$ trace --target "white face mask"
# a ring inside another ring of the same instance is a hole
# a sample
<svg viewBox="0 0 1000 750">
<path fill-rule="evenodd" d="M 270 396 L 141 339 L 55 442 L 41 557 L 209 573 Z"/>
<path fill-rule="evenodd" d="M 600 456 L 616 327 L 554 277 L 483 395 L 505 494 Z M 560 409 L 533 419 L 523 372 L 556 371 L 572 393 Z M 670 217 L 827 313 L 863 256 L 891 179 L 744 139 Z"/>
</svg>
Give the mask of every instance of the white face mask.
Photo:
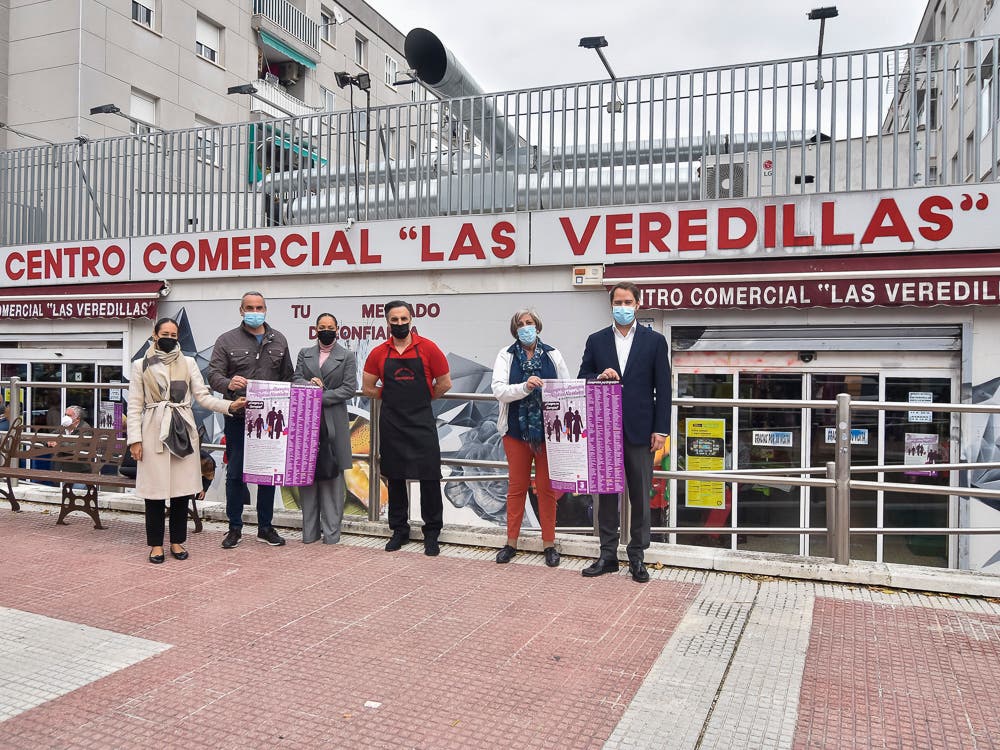
<svg viewBox="0 0 1000 750">
<path fill-rule="evenodd" d="M 61 422 L 61 426 L 65 428 L 66 427 L 70 427 L 73 423 L 73 419 L 68 415 L 63 415 Z"/>
</svg>

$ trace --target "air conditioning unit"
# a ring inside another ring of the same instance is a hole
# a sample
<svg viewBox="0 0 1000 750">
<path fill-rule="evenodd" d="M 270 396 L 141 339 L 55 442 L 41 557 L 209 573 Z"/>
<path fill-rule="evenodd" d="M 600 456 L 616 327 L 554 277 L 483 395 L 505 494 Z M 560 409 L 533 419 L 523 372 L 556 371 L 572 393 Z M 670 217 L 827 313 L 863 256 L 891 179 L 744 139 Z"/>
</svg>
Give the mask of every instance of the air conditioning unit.
<svg viewBox="0 0 1000 750">
<path fill-rule="evenodd" d="M 297 82 L 301 76 L 302 67 L 299 63 L 292 61 L 281 63 L 279 79 L 283 85 L 293 84 Z"/>
<path fill-rule="evenodd" d="M 733 198 L 746 197 L 747 181 L 747 168 L 745 163 L 731 163 L 721 162 L 714 165 L 705 165 L 702 172 L 701 196 L 706 199 Z"/>
</svg>

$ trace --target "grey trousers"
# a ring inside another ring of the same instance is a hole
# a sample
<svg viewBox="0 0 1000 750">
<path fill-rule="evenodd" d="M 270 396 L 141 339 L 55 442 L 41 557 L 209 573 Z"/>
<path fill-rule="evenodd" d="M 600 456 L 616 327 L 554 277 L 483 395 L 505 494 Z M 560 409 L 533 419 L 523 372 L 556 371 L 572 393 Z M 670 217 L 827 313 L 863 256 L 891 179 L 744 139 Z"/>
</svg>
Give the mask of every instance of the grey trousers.
<svg viewBox="0 0 1000 750">
<path fill-rule="evenodd" d="M 301 487 L 299 492 L 303 519 L 302 539 L 306 544 L 322 539 L 325 544 L 334 544 L 340 542 L 341 526 L 346 499 L 344 473 L 340 472 L 336 478 L 327 480 L 316 480 L 313 485 Z"/>
<path fill-rule="evenodd" d="M 637 445 L 624 442 L 624 463 L 626 484 L 628 488 L 631 514 L 630 525 L 630 541 L 626 548 L 629 562 L 643 562 L 644 552 L 650 545 L 650 494 L 653 477 L 653 455 L 648 445 Z M 617 560 L 617 550 L 619 543 L 619 496 L 614 494 L 600 494 L 598 508 L 598 525 L 600 537 L 601 558 L 607 560 Z"/>
</svg>

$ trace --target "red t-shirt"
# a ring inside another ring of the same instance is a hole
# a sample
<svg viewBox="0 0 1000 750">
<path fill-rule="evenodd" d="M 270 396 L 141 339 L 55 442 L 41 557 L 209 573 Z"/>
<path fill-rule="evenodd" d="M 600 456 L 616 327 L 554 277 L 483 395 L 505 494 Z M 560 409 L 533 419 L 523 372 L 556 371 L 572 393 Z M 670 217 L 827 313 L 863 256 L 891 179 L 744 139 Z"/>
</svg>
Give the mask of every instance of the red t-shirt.
<svg viewBox="0 0 1000 750">
<path fill-rule="evenodd" d="M 433 395 L 433 380 L 448 373 L 449 367 L 446 357 L 432 340 L 422 338 L 415 332 L 411 332 L 411 343 L 403 353 L 399 353 L 391 337 L 384 343 L 372 350 L 368 356 L 364 368 L 364 372 L 375 376 L 381 380 L 383 376 L 386 358 L 412 358 L 417 355 L 421 359 L 430 393 Z"/>
</svg>

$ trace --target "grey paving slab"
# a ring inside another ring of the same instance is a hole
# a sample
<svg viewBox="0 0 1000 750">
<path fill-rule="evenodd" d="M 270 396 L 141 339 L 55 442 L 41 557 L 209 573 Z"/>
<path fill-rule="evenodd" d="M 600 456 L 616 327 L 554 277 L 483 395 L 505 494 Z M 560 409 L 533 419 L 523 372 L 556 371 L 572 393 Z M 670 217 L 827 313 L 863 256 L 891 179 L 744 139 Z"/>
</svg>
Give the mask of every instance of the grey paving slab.
<svg viewBox="0 0 1000 750">
<path fill-rule="evenodd" d="M 697 597 L 679 624 L 605 745 L 608 750 L 639 748 L 685 749 L 696 747 L 712 712 L 718 693 L 758 593 L 758 584 L 754 581 L 735 577 L 710 575 L 705 580 Z"/>
<path fill-rule="evenodd" d="M 761 583 L 754 605 L 749 615 L 699 745 L 703 750 L 719 750 L 752 747 L 783 749 L 792 747 L 798 709 L 799 693 L 811 633 L 814 595 L 811 586 L 785 582 L 766 581 Z"/>
<path fill-rule="evenodd" d="M 0 700 L 0 722 L 168 649 L 170 645 L 8 608 L 0 607 Z"/>
</svg>

